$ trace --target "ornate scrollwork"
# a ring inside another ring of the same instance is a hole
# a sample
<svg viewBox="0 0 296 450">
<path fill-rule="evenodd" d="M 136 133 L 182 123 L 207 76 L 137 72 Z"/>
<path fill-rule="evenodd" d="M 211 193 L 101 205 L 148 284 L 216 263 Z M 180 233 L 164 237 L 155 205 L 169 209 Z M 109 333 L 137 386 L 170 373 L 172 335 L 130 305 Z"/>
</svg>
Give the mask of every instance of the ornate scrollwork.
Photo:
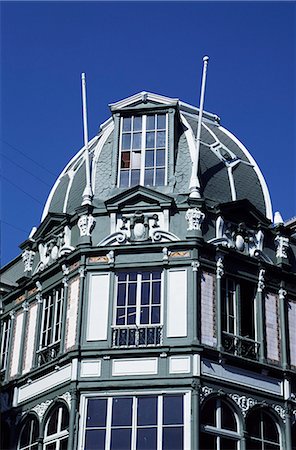
<svg viewBox="0 0 296 450">
<path fill-rule="evenodd" d="M 243 395 L 241 396 L 237 394 L 229 394 L 229 397 L 238 405 L 241 410 L 243 415 L 245 416 L 250 408 L 251 408 L 258 403 L 254 398 Z"/>
<path fill-rule="evenodd" d="M 195 207 L 196 208 L 189 208 L 186 213 L 185 216 L 186 219 L 188 224 L 187 229 L 188 231 L 193 230 L 201 231 L 201 227 L 203 220 L 204 222 L 205 215 L 199 208 Z"/>
<path fill-rule="evenodd" d="M 95 226 L 96 221 L 95 221 L 94 217 L 90 214 L 83 214 L 79 219 L 77 224 L 80 232 L 80 236 L 82 237 L 87 236 L 91 236 L 91 234 Z"/>
<path fill-rule="evenodd" d="M 46 401 L 36 405 L 36 406 L 31 409 L 36 412 L 40 420 L 41 421 L 44 415 L 49 407 L 53 402 L 53 400 L 46 400 Z"/>
</svg>

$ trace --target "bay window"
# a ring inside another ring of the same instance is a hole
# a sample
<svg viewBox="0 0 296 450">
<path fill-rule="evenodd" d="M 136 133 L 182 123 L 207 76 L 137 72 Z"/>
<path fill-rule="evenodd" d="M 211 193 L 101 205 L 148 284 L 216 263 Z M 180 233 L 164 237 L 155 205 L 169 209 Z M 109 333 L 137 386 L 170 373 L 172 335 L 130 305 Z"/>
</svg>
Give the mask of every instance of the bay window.
<svg viewBox="0 0 296 450">
<path fill-rule="evenodd" d="M 117 284 L 116 301 L 114 314 L 113 337 L 113 346 L 136 346 L 161 345 L 162 326 L 161 311 L 161 271 L 156 270 L 154 271 L 142 271 L 120 272 L 117 275 Z"/>
<path fill-rule="evenodd" d="M 41 326 L 40 343 L 38 353 L 38 364 L 41 365 L 55 358 L 60 350 L 60 345 L 62 322 L 64 289 L 61 287 L 53 290 L 43 298 L 43 302 Z"/>
<path fill-rule="evenodd" d="M 166 172 L 168 140 L 167 133 L 167 115 L 163 113 L 155 114 L 136 116 L 122 117 L 121 121 L 119 157 L 118 184 L 119 187 L 129 187 L 137 185 L 154 186 L 158 186 L 165 185 L 167 176 Z"/>
<path fill-rule="evenodd" d="M 187 404 L 185 402 L 186 394 L 180 393 L 157 395 L 132 395 L 107 397 L 91 397 L 86 399 L 82 449 L 88 450 L 182 450 L 186 447 L 188 431 L 184 422 L 184 410 Z"/>
</svg>

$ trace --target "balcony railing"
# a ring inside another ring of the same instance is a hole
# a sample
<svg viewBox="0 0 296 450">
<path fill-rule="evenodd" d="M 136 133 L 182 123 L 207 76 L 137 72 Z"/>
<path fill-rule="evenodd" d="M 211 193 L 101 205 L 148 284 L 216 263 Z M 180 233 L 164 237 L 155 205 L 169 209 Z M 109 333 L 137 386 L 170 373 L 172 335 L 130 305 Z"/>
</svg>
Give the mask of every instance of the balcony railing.
<svg viewBox="0 0 296 450">
<path fill-rule="evenodd" d="M 115 326 L 112 331 L 112 347 L 137 347 L 158 346 L 162 344 L 162 326 L 142 326 L 138 327 L 132 326 L 128 326 L 123 327 Z"/>
<path fill-rule="evenodd" d="M 259 350 L 260 344 L 254 340 L 244 337 L 236 336 L 229 333 L 223 332 L 222 335 L 222 344 L 225 352 L 238 356 L 253 360 L 259 360 Z"/>
<path fill-rule="evenodd" d="M 40 366 L 49 362 L 55 359 L 57 356 L 59 352 L 60 348 L 60 341 L 56 343 L 52 344 L 45 348 L 41 349 L 37 351 L 37 360 L 38 366 Z"/>
</svg>

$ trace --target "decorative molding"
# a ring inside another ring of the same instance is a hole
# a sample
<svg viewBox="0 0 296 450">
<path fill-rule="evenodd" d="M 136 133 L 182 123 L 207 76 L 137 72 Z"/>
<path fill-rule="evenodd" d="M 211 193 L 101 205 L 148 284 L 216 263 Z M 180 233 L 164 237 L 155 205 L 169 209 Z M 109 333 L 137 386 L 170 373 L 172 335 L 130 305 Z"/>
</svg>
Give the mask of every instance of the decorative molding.
<svg viewBox="0 0 296 450">
<path fill-rule="evenodd" d="M 78 219 L 78 223 L 77 223 L 80 233 L 80 237 L 89 236 L 91 236 L 91 234 L 95 226 L 96 222 L 94 218 L 91 214 L 84 214 Z"/>
<path fill-rule="evenodd" d="M 36 412 L 41 422 L 44 415 L 49 407 L 53 402 L 53 400 L 46 400 L 46 401 L 36 405 L 36 406 L 31 409 Z"/>
<path fill-rule="evenodd" d="M 285 300 L 285 299 L 287 295 L 287 291 L 282 287 L 281 287 L 278 292 L 279 296 L 280 301 L 281 300 Z"/>
<path fill-rule="evenodd" d="M 71 229 L 67 226 L 65 226 L 63 231 L 56 235 L 53 234 L 51 238 L 46 242 L 40 242 L 38 246 L 39 258 L 40 260 L 35 270 L 33 275 L 44 270 L 49 266 L 55 262 L 62 256 L 71 253 L 74 249 L 74 247 L 70 245 L 71 241 Z"/>
<path fill-rule="evenodd" d="M 290 245 L 289 242 L 289 238 L 279 235 L 275 237 L 276 255 L 277 258 L 287 259 L 288 258 L 288 254 L 287 253 L 289 249 Z"/>
<path fill-rule="evenodd" d="M 29 310 L 29 304 L 27 300 L 26 299 L 22 305 L 23 310 L 26 312 Z"/>
<path fill-rule="evenodd" d="M 79 273 L 80 278 L 84 278 L 86 273 L 86 269 L 84 267 L 80 267 L 78 271 Z"/>
<path fill-rule="evenodd" d="M 258 403 L 257 400 L 251 397 L 248 397 L 244 395 L 241 396 L 237 394 L 229 394 L 229 397 L 238 405 L 242 412 L 243 416 L 247 416 L 246 415 L 249 409 L 256 405 Z"/>
<path fill-rule="evenodd" d="M 217 279 L 221 279 L 222 278 L 224 274 L 224 270 L 223 257 L 219 256 L 216 261 L 216 275 Z"/>
<path fill-rule="evenodd" d="M 205 218 L 205 214 L 198 208 L 197 207 L 193 208 L 190 208 L 186 211 L 185 218 L 186 219 L 188 224 L 187 229 L 189 231 L 194 230 L 201 231 L 201 226 Z"/>
<path fill-rule="evenodd" d="M 24 272 L 31 272 L 34 260 L 35 252 L 27 249 L 22 252 L 22 258 L 24 265 Z"/>
<path fill-rule="evenodd" d="M 70 410 L 71 408 L 71 393 L 68 391 L 58 397 L 62 399 L 68 404 Z"/>
<path fill-rule="evenodd" d="M 167 247 L 165 247 L 162 249 L 163 257 L 163 261 L 168 261 L 170 252 Z"/>
<path fill-rule="evenodd" d="M 197 272 L 200 266 L 200 262 L 198 261 L 192 261 L 191 266 L 192 266 L 192 270 L 193 272 Z"/>
<path fill-rule="evenodd" d="M 257 291 L 258 293 L 262 293 L 265 287 L 265 269 L 260 269 L 258 278 Z"/>
<path fill-rule="evenodd" d="M 271 405 L 274 410 L 281 418 L 285 423 L 286 417 L 286 412 L 285 408 L 281 406 L 276 404 L 273 404 Z"/>
<path fill-rule="evenodd" d="M 110 250 L 107 254 L 106 256 L 107 258 L 108 263 L 110 264 L 114 264 L 115 260 L 115 252 L 112 250 Z"/>
<path fill-rule="evenodd" d="M 202 401 L 209 395 L 214 392 L 213 388 L 211 388 L 207 386 L 202 386 L 200 390 L 200 400 Z"/>
</svg>

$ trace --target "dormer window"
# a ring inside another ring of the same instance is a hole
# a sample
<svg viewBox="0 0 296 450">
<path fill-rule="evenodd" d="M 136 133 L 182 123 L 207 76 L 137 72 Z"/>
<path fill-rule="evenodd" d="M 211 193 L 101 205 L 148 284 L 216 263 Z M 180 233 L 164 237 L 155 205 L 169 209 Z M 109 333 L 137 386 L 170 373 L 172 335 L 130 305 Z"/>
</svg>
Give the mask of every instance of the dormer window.
<svg viewBox="0 0 296 450">
<path fill-rule="evenodd" d="M 167 150 L 168 146 L 167 125 L 167 114 L 162 113 L 154 114 L 136 116 L 136 115 L 121 117 L 119 172 L 118 173 L 118 187 L 131 187 L 139 184 L 147 186 L 162 186 L 166 184 L 167 180 Z"/>
</svg>

